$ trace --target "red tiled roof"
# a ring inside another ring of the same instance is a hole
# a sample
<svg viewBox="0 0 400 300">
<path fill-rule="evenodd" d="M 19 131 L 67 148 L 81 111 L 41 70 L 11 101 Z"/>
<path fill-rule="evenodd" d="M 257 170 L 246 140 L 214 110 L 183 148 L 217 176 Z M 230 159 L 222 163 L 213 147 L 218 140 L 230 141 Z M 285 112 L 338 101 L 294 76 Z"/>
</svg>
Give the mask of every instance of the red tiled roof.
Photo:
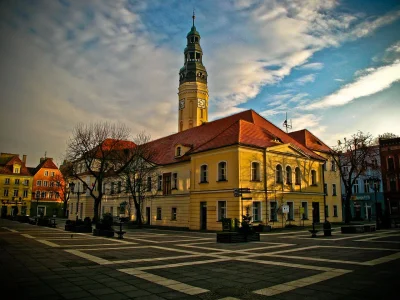
<svg viewBox="0 0 400 300">
<path fill-rule="evenodd" d="M 0 162 L 0 174 L 2 174 L 17 175 L 17 174 L 13 173 L 13 163 L 17 163 L 21 165 L 20 173 L 18 175 L 27 176 L 32 176 L 32 175 L 21 159 L 20 160 L 19 155 L 15 154 L 16 155 L 4 155 L 2 154 Z"/>
<path fill-rule="evenodd" d="M 108 138 L 109 139 L 104 140 L 99 146 L 94 149 L 95 152 L 96 150 L 96 156 L 101 156 L 104 152 L 120 150 L 132 148 L 136 146 L 136 145 L 133 141 L 120 140 Z"/>
<path fill-rule="evenodd" d="M 286 144 L 291 144 L 297 147 L 307 155 L 315 159 L 321 160 L 324 159 L 313 152 L 283 131 L 262 117 L 252 110 L 248 110 L 243 112 L 217 120 L 165 137 L 153 141 L 147 144 L 153 156 L 151 160 L 157 164 L 169 164 L 184 160 L 190 160 L 187 155 L 176 159 L 174 148 L 176 144 L 192 144 L 192 148 L 187 154 L 195 153 L 227 146 L 237 144 L 245 145 L 264 148 L 278 145 L 281 143 L 273 141 L 277 139 Z"/>
<path fill-rule="evenodd" d="M 289 133 L 290 137 L 291 136 L 303 145 L 312 150 L 317 151 L 328 153 L 332 152 L 331 151 L 331 148 L 324 143 L 309 131 L 306 129 L 302 129 L 304 130 L 301 130 Z"/>
</svg>

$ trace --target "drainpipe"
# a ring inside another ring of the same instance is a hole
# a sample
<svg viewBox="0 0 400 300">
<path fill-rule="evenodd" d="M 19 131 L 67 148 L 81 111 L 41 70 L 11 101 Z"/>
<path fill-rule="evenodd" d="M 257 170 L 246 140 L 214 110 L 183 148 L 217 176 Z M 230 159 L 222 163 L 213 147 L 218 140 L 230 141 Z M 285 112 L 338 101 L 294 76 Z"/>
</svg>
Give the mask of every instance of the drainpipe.
<svg viewBox="0 0 400 300">
<path fill-rule="evenodd" d="M 263 155 L 264 163 L 264 184 L 265 198 L 266 204 L 265 208 L 266 214 L 266 224 L 269 225 L 268 210 L 268 197 L 267 180 L 267 167 L 266 158 L 267 148 L 265 148 L 264 151 Z"/>
<path fill-rule="evenodd" d="M 325 222 L 327 222 L 326 211 L 326 197 L 325 188 L 324 191 L 324 218 Z M 321 167 L 322 171 L 322 175 L 323 187 L 325 187 L 324 169 L 324 165 L 322 163 Z M 327 185 L 327 189 L 328 191 L 328 187 Z"/>
</svg>

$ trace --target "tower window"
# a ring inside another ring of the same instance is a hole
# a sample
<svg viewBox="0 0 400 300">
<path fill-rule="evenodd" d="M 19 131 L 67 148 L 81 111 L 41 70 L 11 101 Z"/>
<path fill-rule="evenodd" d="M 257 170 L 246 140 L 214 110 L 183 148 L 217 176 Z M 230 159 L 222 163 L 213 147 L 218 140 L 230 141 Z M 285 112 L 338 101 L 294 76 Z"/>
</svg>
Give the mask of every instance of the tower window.
<svg viewBox="0 0 400 300">
<path fill-rule="evenodd" d="M 195 53 L 193 52 L 191 52 L 189 53 L 190 59 L 194 59 L 195 57 Z"/>
<path fill-rule="evenodd" d="M 201 55 L 200 54 L 199 52 L 196 52 L 196 60 L 200 60 Z"/>
<path fill-rule="evenodd" d="M 199 38 L 197 37 L 195 37 L 195 42 L 198 42 L 199 40 Z"/>
</svg>

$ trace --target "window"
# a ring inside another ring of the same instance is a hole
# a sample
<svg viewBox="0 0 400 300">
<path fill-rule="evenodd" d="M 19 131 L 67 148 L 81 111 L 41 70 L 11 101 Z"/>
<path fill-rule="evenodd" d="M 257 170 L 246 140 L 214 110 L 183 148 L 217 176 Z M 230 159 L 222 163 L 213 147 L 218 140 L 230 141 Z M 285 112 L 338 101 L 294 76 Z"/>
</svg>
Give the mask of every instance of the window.
<svg viewBox="0 0 400 300">
<path fill-rule="evenodd" d="M 328 205 L 325 205 L 325 216 L 328 217 L 329 217 L 329 212 Z"/>
<path fill-rule="evenodd" d="M 302 218 L 304 220 L 308 220 L 308 203 L 306 202 L 302 202 L 302 206 L 304 213 L 303 211 Z"/>
<path fill-rule="evenodd" d="M 324 183 L 324 193 L 327 197 L 328 194 L 327 185 L 328 184 Z"/>
<path fill-rule="evenodd" d="M 276 183 L 281 183 L 283 182 L 282 173 L 282 167 L 281 165 L 277 165 L 276 168 Z"/>
<path fill-rule="evenodd" d="M 42 193 L 41 191 L 41 198 L 46 198 L 47 194 L 47 193 L 43 191 Z"/>
<path fill-rule="evenodd" d="M 301 183 L 301 175 L 300 168 L 296 167 L 295 170 L 295 183 L 296 185 L 300 185 Z"/>
<path fill-rule="evenodd" d="M 288 220 L 294 220 L 294 203 L 292 202 L 287 202 L 287 204 L 289 207 Z"/>
<path fill-rule="evenodd" d="M 206 165 L 202 165 L 200 169 L 200 183 L 205 183 L 209 182 L 206 180 L 208 180 L 207 176 L 208 170 L 208 166 Z"/>
<path fill-rule="evenodd" d="M 148 177 L 147 178 L 147 191 L 150 192 L 152 188 L 152 180 L 150 176 Z"/>
<path fill-rule="evenodd" d="M 44 171 L 44 176 L 48 176 L 48 171 Z"/>
<path fill-rule="evenodd" d="M 390 192 L 396 192 L 396 179 L 397 178 L 394 177 L 390 178 L 389 185 L 390 183 Z"/>
<path fill-rule="evenodd" d="M 73 213 L 73 203 L 71 203 L 70 214 Z M 103 215 L 104 213 L 104 205 L 103 207 Z"/>
<path fill-rule="evenodd" d="M 44 187 L 48 187 L 48 181 L 43 181 L 43 185 Z"/>
<path fill-rule="evenodd" d="M 54 177 L 55 176 L 55 172 L 51 172 L 51 177 Z"/>
<path fill-rule="evenodd" d="M 15 185 L 18 185 L 20 183 L 20 179 L 15 179 L 14 182 Z"/>
<path fill-rule="evenodd" d="M 115 193 L 115 183 L 113 182 L 111 182 L 111 186 L 110 193 L 113 194 Z"/>
<path fill-rule="evenodd" d="M 37 199 L 40 198 L 40 191 L 36 191 L 36 196 L 35 196 Z"/>
<path fill-rule="evenodd" d="M 316 178 L 317 180 L 316 176 L 316 172 L 315 170 L 311 170 L 311 183 L 312 185 L 316 185 L 316 181 L 317 183 Z"/>
<path fill-rule="evenodd" d="M 337 196 L 336 185 L 337 184 L 332 184 L 332 194 L 333 196 Z"/>
<path fill-rule="evenodd" d="M 388 171 L 394 171 L 394 161 L 393 157 L 388 157 L 387 162 L 388 160 Z"/>
<path fill-rule="evenodd" d="M 13 195 L 14 197 L 18 197 L 18 190 L 14 190 L 13 193 Z"/>
<path fill-rule="evenodd" d="M 59 192 L 55 192 L 55 198 L 58 199 L 60 198 L 60 196 Z"/>
<path fill-rule="evenodd" d="M 171 193 L 171 173 L 164 173 L 163 176 L 163 195 L 170 195 Z"/>
<path fill-rule="evenodd" d="M 327 171 L 327 162 L 325 161 L 323 165 L 323 170 L 326 171 Z"/>
<path fill-rule="evenodd" d="M 370 191 L 370 187 L 369 182 L 366 178 L 364 181 L 364 193 L 369 193 Z"/>
<path fill-rule="evenodd" d="M 277 203 L 275 202 L 270 202 L 270 221 L 277 221 Z"/>
<path fill-rule="evenodd" d="M 49 192 L 49 199 L 52 199 L 53 197 L 53 192 Z"/>
<path fill-rule="evenodd" d="M 353 193 L 355 194 L 359 193 L 358 179 L 356 180 L 355 181 L 353 187 Z"/>
<path fill-rule="evenodd" d="M 50 183 L 50 187 L 54 187 L 54 181 L 51 181 Z"/>
<path fill-rule="evenodd" d="M 253 221 L 257 222 L 261 221 L 261 202 L 253 202 Z"/>
<path fill-rule="evenodd" d="M 162 175 L 159 175 L 158 178 L 158 188 L 157 186 L 159 192 L 160 191 L 162 190 L 162 182 L 163 178 Z"/>
<path fill-rule="evenodd" d="M 347 166 L 343 166 L 342 170 L 343 168 L 343 174 L 348 174 L 349 172 L 349 167 Z"/>
<path fill-rule="evenodd" d="M 172 189 L 178 189 L 178 180 L 177 173 L 173 173 L 172 176 Z"/>
<path fill-rule="evenodd" d="M 252 162 L 251 165 L 251 181 L 260 181 L 260 164 L 257 162 Z"/>
<path fill-rule="evenodd" d="M 23 197 L 26 198 L 28 197 L 28 190 L 25 189 L 23 192 Z"/>
<path fill-rule="evenodd" d="M 336 171 L 336 165 L 334 160 L 332 160 L 331 163 L 331 171 Z"/>
<path fill-rule="evenodd" d="M 176 150 L 176 156 L 181 156 L 181 147 L 177 147 Z"/>
<path fill-rule="evenodd" d="M 23 185 L 28 186 L 29 184 L 29 180 L 25 179 L 23 183 Z"/>
<path fill-rule="evenodd" d="M 226 201 L 218 201 L 218 221 L 221 221 L 222 218 L 226 218 Z"/>
<path fill-rule="evenodd" d="M 177 221 L 177 209 L 176 207 L 172 207 L 171 212 L 171 220 L 175 221 L 176 219 Z"/>
<path fill-rule="evenodd" d="M 121 193 L 122 191 L 122 182 L 120 181 L 118 181 L 117 186 L 117 193 Z"/>
<path fill-rule="evenodd" d="M 286 169 L 286 184 L 291 185 L 292 183 L 292 170 L 290 166 L 287 166 Z"/>
<path fill-rule="evenodd" d="M 20 173 L 20 168 L 16 167 L 14 167 L 14 172 L 12 173 Z"/>
<path fill-rule="evenodd" d="M 334 216 L 333 214 L 334 217 L 338 217 L 338 214 L 337 205 L 333 205 L 333 212 Z"/>
<path fill-rule="evenodd" d="M 10 178 L 5 178 L 5 184 L 10 184 Z"/>
<path fill-rule="evenodd" d="M 9 190 L 8 189 L 4 189 L 4 191 L 3 195 L 6 197 L 8 197 L 9 194 Z"/>
<path fill-rule="evenodd" d="M 162 218 L 162 212 L 161 207 L 157 207 L 157 211 L 156 218 L 157 220 L 161 220 Z"/>
<path fill-rule="evenodd" d="M 218 165 L 218 181 L 226 181 L 226 162 L 220 162 Z"/>
</svg>

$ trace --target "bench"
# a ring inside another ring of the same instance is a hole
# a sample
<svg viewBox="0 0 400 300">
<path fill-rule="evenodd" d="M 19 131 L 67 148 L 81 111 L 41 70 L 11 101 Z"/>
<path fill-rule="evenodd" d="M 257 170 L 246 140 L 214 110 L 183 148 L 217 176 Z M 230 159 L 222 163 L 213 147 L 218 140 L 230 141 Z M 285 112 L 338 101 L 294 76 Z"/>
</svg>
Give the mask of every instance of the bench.
<svg viewBox="0 0 400 300">
<path fill-rule="evenodd" d="M 55 218 L 51 218 L 50 220 L 49 218 L 49 227 L 51 227 L 56 228 L 57 223 L 56 225 L 56 219 Z"/>
</svg>

